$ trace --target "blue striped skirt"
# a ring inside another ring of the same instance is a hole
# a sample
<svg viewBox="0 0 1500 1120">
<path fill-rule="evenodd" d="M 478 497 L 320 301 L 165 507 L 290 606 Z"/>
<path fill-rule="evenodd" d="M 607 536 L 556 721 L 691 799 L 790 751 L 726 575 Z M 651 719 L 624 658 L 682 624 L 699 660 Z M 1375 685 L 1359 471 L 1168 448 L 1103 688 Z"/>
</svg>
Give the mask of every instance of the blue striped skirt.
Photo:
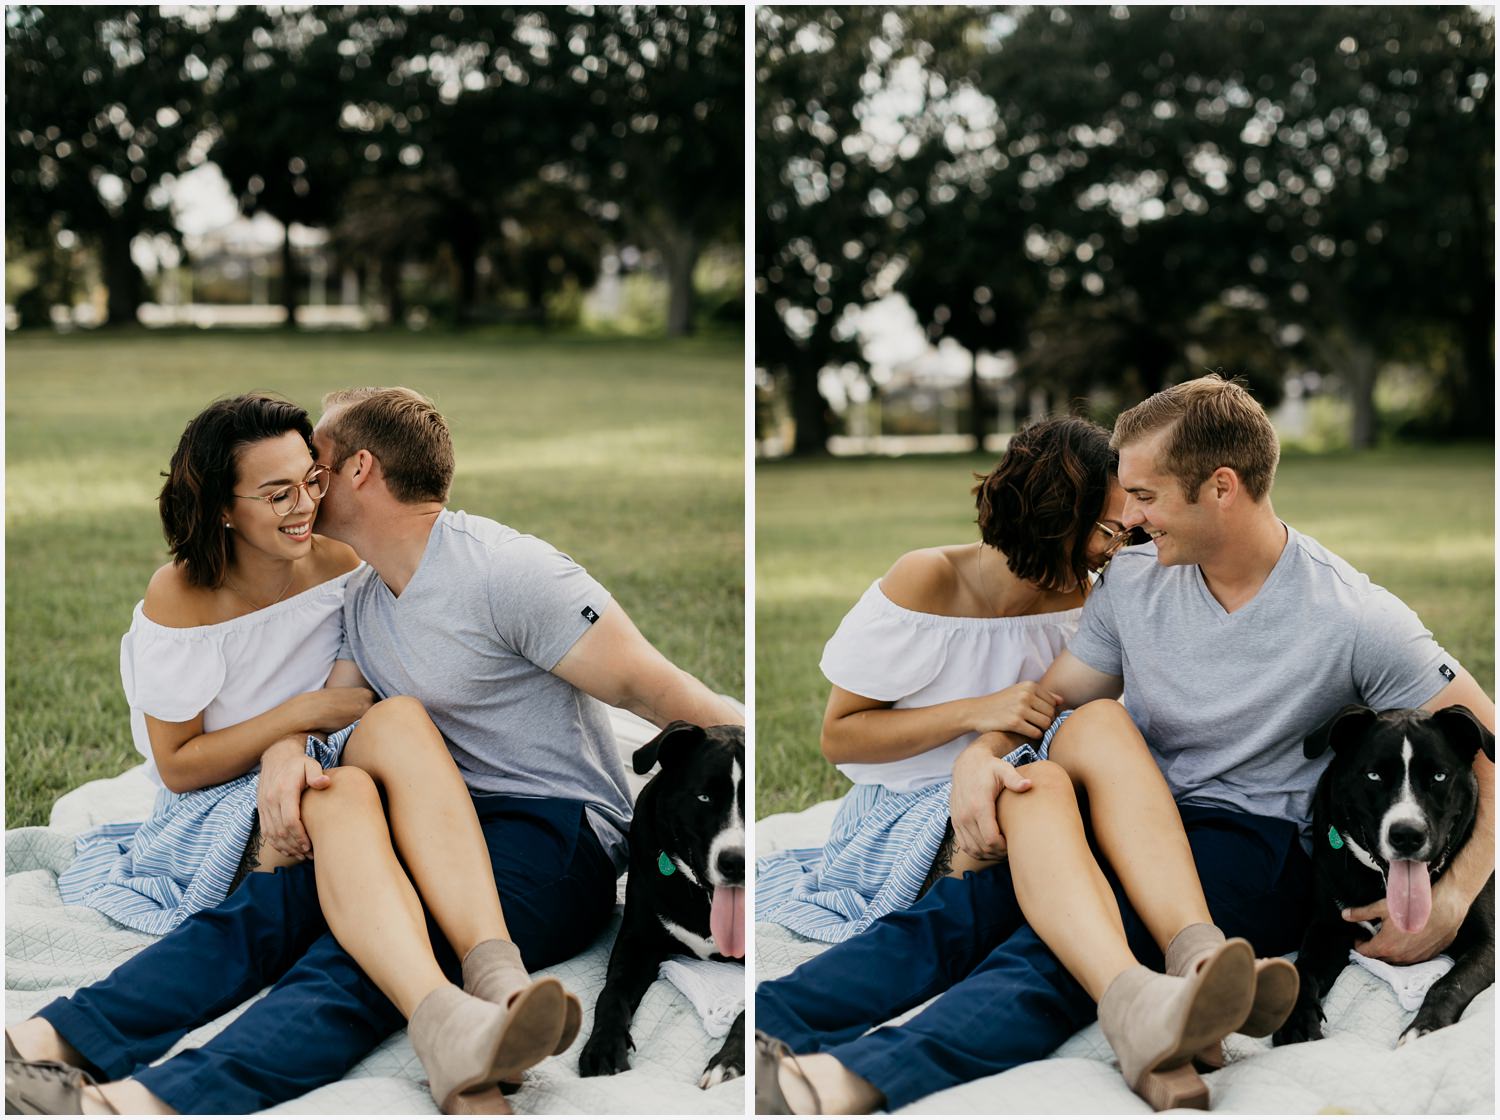
<svg viewBox="0 0 1500 1120">
<path fill-rule="evenodd" d="M 222 903 L 233 885 L 255 824 L 259 770 L 221 784 L 179 795 L 163 788 L 157 797 L 152 816 L 144 822 L 105 824 L 78 837 L 76 859 L 57 879 L 63 904 L 88 906 L 130 928 L 154 935 L 166 934 L 191 915 Z M 309 735 L 306 753 L 326 768 L 337 766 L 355 723 L 329 736 L 326 744 Z"/>
<path fill-rule="evenodd" d="M 949 826 L 949 780 L 899 794 L 879 785 L 854 785 L 843 798 L 824 847 L 780 850 L 758 859 L 755 884 L 756 920 L 778 924 L 804 937 L 838 944 L 860 933 L 884 915 L 909 907 L 918 899 Z M 1005 757 L 1016 767 L 1047 758 L 1053 735 L 1071 712 L 1061 713 L 1037 745 L 1024 744 Z"/>
</svg>

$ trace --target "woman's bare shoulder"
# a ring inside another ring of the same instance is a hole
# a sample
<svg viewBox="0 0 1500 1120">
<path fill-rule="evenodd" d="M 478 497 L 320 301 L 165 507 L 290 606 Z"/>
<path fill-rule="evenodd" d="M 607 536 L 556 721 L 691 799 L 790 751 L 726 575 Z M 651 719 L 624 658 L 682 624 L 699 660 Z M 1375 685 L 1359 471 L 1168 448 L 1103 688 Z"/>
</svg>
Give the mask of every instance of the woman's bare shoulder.
<svg viewBox="0 0 1500 1120">
<path fill-rule="evenodd" d="M 351 571 L 361 563 L 361 559 L 353 548 L 341 541 L 315 534 L 314 541 L 316 546 L 315 554 L 318 558 L 320 575 L 325 579 L 332 579 Z"/>
<path fill-rule="evenodd" d="M 178 562 L 161 565 L 153 575 L 148 585 L 144 599 L 144 611 L 148 619 L 163 626 L 174 628 L 186 628 L 211 624 L 218 620 L 213 609 L 215 594 L 213 590 L 194 585 L 188 579 L 185 566 Z"/>
<path fill-rule="evenodd" d="M 959 592 L 961 584 L 957 556 L 965 546 L 938 546 L 908 552 L 897 560 L 880 581 L 882 592 L 897 606 L 923 613 L 946 614 Z"/>
</svg>

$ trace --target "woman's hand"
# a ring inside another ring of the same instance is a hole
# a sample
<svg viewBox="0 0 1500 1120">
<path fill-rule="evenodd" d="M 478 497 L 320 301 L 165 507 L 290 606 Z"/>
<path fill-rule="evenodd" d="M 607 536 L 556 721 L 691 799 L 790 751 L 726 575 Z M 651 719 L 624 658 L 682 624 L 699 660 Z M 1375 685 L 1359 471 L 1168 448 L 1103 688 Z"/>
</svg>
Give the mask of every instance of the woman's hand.
<svg viewBox="0 0 1500 1120">
<path fill-rule="evenodd" d="M 344 728 L 360 719 L 376 700 L 372 689 L 360 687 L 326 687 L 302 694 L 292 701 L 298 705 L 297 724 L 310 729 L 332 732 Z"/>
<path fill-rule="evenodd" d="M 1018 793 L 1028 790 L 1032 784 L 1013 765 L 995 756 L 991 744 L 993 740 L 981 737 L 962 751 L 955 760 L 950 795 L 950 815 L 958 848 L 976 860 L 992 861 L 1005 858 L 1007 847 L 999 825 L 997 801 L 1002 791 L 1008 789 Z"/>
<path fill-rule="evenodd" d="M 330 783 L 319 762 L 305 755 L 305 735 L 280 740 L 267 749 L 262 758 L 257 800 L 262 839 L 288 858 L 299 861 L 312 856 L 312 846 L 301 822 L 300 803 L 303 791 L 309 788 L 323 788 Z"/>
<path fill-rule="evenodd" d="M 1061 696 L 1032 681 L 1023 681 L 999 691 L 971 700 L 970 729 L 980 733 L 997 731 L 1014 733 L 1031 740 L 1040 737 L 1050 727 L 1063 700 Z"/>
</svg>

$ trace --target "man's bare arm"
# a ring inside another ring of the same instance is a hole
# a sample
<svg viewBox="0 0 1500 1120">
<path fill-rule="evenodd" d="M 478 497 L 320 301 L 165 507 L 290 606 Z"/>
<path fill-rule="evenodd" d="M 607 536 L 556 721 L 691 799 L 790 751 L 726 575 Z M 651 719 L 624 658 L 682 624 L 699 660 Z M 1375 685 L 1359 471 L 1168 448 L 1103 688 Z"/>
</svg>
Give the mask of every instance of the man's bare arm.
<svg viewBox="0 0 1500 1120">
<path fill-rule="evenodd" d="M 551 670 L 554 674 L 604 703 L 627 709 L 661 728 L 673 720 L 684 720 L 703 726 L 745 723 L 742 714 L 692 676 L 671 663 L 644 638 L 618 602 L 613 603 Z"/>
</svg>

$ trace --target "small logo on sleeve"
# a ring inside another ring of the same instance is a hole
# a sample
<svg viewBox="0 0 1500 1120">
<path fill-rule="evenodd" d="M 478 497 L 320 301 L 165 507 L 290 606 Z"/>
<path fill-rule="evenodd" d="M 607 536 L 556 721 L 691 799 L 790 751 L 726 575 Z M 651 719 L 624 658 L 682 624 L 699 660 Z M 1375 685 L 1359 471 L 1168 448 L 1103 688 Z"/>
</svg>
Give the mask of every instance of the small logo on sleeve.
<svg viewBox="0 0 1500 1120">
<path fill-rule="evenodd" d="M 591 607 L 585 606 L 581 612 L 583 618 L 591 625 L 597 621 L 600 616 Z"/>
<path fill-rule="evenodd" d="M 1444 664 L 1439 666 L 1439 672 L 1447 681 L 1451 682 L 1455 679 L 1456 673 L 1448 666 Z"/>
</svg>

